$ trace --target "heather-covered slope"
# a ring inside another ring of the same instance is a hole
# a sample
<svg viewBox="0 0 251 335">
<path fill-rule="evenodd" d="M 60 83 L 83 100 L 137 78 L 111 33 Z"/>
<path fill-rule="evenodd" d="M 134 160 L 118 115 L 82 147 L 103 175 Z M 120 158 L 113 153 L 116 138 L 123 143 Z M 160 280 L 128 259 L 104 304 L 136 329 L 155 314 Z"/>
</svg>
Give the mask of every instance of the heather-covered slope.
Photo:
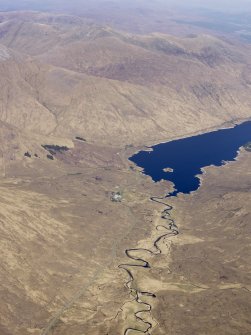
<svg viewBox="0 0 251 335">
<path fill-rule="evenodd" d="M 1 14 L 0 41 L 19 55 L 1 62 L 0 67 L 3 82 L 1 120 L 26 130 L 62 137 L 71 138 L 79 134 L 91 141 L 118 145 L 146 143 L 182 135 L 217 126 L 228 121 L 250 117 L 250 92 L 249 47 L 235 44 L 206 35 L 181 38 L 160 34 L 154 34 L 147 36 L 138 36 L 115 31 L 109 28 L 98 27 L 85 20 L 71 16 L 33 13 L 23 14 Z"/>
</svg>

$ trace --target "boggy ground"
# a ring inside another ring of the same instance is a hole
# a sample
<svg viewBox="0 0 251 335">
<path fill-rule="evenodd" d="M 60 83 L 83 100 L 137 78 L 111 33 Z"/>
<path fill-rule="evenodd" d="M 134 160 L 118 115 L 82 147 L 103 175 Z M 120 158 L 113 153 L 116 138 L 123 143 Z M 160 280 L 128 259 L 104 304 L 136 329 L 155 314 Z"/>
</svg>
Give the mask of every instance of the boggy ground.
<svg viewBox="0 0 251 335">
<path fill-rule="evenodd" d="M 105 334 L 114 324 L 110 321 L 115 317 L 123 302 L 129 299 L 128 291 L 124 286 L 127 276 L 118 267 L 124 256 L 124 251 L 128 245 L 134 246 L 140 238 L 146 238 L 152 224 L 154 212 L 158 206 L 148 201 L 152 193 L 162 194 L 167 187 L 167 183 L 153 185 L 150 180 L 131 170 L 128 162 L 121 151 L 115 148 L 99 147 L 84 143 L 75 142 L 75 146 L 66 152 L 56 154 L 53 161 L 46 159 L 46 150 L 35 148 L 41 158 L 24 156 L 22 160 L 5 161 L 3 175 L 0 181 L 0 209 L 1 257 L 1 275 L 0 335 L 15 334 Z M 119 190 L 123 193 L 122 203 L 114 203 L 110 201 L 111 192 Z"/>
<path fill-rule="evenodd" d="M 95 146 L 91 144 L 75 142 L 74 147 L 64 153 L 57 153 L 54 161 L 24 157 L 22 161 L 9 161 L 5 166 L 5 176 L 1 180 L 0 191 L 1 205 L 1 295 L 2 301 L 0 313 L 1 334 L 69 335 L 88 334 L 100 335 L 107 334 L 111 335 L 124 334 L 128 328 L 146 331 L 151 324 L 150 334 L 235 334 L 246 335 L 250 333 L 249 313 L 250 309 L 250 229 L 250 153 L 242 150 L 237 162 L 232 162 L 220 168 L 208 167 L 202 179 L 202 186 L 196 193 L 166 200 L 173 208 L 170 213 L 181 234 L 171 234 L 159 240 L 160 236 L 168 232 L 169 222 L 161 217 L 161 213 L 167 207 L 149 200 L 154 195 L 161 196 L 172 187 L 165 182 L 154 184 L 150 179 L 131 167 L 124 150 Z M 119 264 L 147 264 L 125 256 L 125 249 L 140 249 L 129 253 L 149 263 L 149 267 L 129 267 L 133 277 L 131 295 L 127 284 L 130 276 Z M 121 203 L 110 202 L 111 191 L 121 190 L 124 198 Z M 128 330 L 125 335 L 134 335 L 140 332 Z"/>
<path fill-rule="evenodd" d="M 207 167 L 200 190 L 190 195 L 184 195 L 166 201 L 174 207 L 170 214 L 179 228 L 180 234 L 164 238 L 157 243 L 162 253 L 156 252 L 153 243 L 164 232 L 155 228 L 165 224 L 160 215 L 165 206 L 155 204 L 145 197 L 145 202 L 135 205 L 139 225 L 134 226 L 119 246 L 116 258 L 89 288 L 63 316 L 52 334 L 124 334 L 127 329 L 136 329 L 137 331 L 130 330 L 125 333 L 132 335 L 147 331 L 150 324 L 149 334 L 213 334 L 217 331 L 221 334 L 250 334 L 249 316 L 250 306 L 250 209 L 250 154 L 243 150 L 237 162 L 232 162 L 220 168 Z M 118 264 L 143 264 L 142 261 L 134 261 L 125 256 L 122 251 L 133 247 L 140 250 L 131 252 L 131 256 L 142 259 L 149 263 L 150 267 L 129 267 L 134 279 L 131 285 L 131 296 L 125 285 L 130 278 L 116 269 Z M 149 187 L 148 193 L 164 191 L 155 184 L 153 190 L 149 178 L 135 173 L 140 180 L 141 187 L 147 183 Z M 91 306 L 96 301 L 88 319 L 86 305 L 87 300 Z M 139 304 L 135 300 L 135 291 L 148 293 L 144 295 L 139 294 Z M 156 253 L 150 253 L 143 249 L 151 250 Z"/>
<path fill-rule="evenodd" d="M 153 262 L 153 270 L 151 274 L 151 279 L 157 281 L 161 279 L 161 285 L 155 289 L 157 296 L 153 310 L 153 317 L 158 320 L 159 327 L 153 330 L 152 334 L 168 334 L 172 335 L 183 334 L 198 334 L 245 335 L 250 334 L 251 326 L 250 322 L 251 294 L 250 267 L 251 262 L 250 241 L 250 229 L 251 215 L 250 208 L 251 198 L 250 191 L 251 187 L 250 170 L 251 155 L 243 150 L 237 162 L 233 162 L 220 168 L 208 167 L 202 179 L 202 185 L 200 189 L 191 195 L 183 195 L 169 201 L 175 208 L 173 213 L 176 222 L 180 228 L 180 234 L 172 245 L 171 252 L 170 273 Z"/>
</svg>

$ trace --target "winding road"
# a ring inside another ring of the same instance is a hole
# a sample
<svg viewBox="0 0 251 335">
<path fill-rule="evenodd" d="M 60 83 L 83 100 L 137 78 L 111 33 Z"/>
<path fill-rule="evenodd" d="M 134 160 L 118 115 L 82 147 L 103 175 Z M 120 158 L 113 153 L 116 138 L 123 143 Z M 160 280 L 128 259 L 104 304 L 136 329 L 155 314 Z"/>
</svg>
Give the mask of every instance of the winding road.
<svg viewBox="0 0 251 335">
<path fill-rule="evenodd" d="M 142 251 L 152 255 L 157 255 L 162 253 L 161 249 L 158 245 L 161 240 L 167 237 L 175 236 L 179 234 L 178 228 L 174 221 L 171 217 L 171 212 L 173 208 L 171 205 L 165 203 L 163 200 L 169 196 L 160 198 L 158 197 L 151 197 L 150 200 L 165 206 L 166 208 L 162 211 L 161 218 L 167 221 L 167 225 L 158 225 L 156 228 L 157 230 L 164 229 L 168 232 L 159 236 L 153 243 L 154 250 L 140 248 L 126 249 L 125 253 L 129 260 L 132 260 L 136 263 L 128 263 L 120 264 L 118 267 L 126 272 L 129 278 L 130 279 L 126 282 L 126 286 L 134 298 L 132 301 L 136 301 L 138 304 L 142 305 L 142 309 L 141 309 L 135 313 L 135 317 L 137 321 L 141 321 L 146 326 L 145 330 L 130 327 L 125 329 L 124 335 L 129 335 L 132 331 L 144 334 L 148 334 L 150 335 L 150 331 L 153 327 L 152 323 L 144 319 L 140 314 L 146 312 L 151 312 L 152 306 L 148 303 L 142 301 L 141 298 L 145 296 L 156 298 L 155 294 L 150 292 L 140 291 L 139 289 L 133 288 L 134 277 L 132 273 L 132 269 L 136 267 L 140 268 L 150 269 L 151 267 L 148 261 L 132 255 L 136 252 Z"/>
</svg>

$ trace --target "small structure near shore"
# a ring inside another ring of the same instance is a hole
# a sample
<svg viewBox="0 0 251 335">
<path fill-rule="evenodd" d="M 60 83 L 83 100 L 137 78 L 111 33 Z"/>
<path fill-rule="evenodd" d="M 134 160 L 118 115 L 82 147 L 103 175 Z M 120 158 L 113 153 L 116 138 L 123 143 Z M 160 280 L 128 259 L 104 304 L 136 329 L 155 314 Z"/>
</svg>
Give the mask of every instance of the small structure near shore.
<svg viewBox="0 0 251 335">
<path fill-rule="evenodd" d="M 119 191 L 115 192 L 112 192 L 111 196 L 110 198 L 112 202 L 121 202 L 122 200 L 122 193 Z"/>
</svg>

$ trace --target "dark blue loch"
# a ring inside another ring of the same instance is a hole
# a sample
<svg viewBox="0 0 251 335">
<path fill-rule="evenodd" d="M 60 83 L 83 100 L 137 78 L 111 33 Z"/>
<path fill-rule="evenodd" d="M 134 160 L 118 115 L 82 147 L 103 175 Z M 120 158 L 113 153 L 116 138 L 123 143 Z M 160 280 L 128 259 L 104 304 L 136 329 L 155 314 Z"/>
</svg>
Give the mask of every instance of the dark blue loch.
<svg viewBox="0 0 251 335">
<path fill-rule="evenodd" d="M 175 196 L 179 193 L 183 193 L 187 194 L 198 189 L 200 185 L 200 181 L 197 175 L 202 173 L 202 168 L 210 165 L 219 166 L 224 164 L 228 161 L 233 161 L 237 156 L 239 148 L 251 140 L 251 121 L 247 121 L 233 128 L 223 129 L 216 131 L 156 145 L 152 147 L 153 150 L 149 152 L 145 151 L 141 151 L 130 158 L 130 160 L 143 169 L 145 174 L 150 176 L 156 182 L 162 179 L 173 182 L 176 190 L 168 195 Z M 167 168 L 173 169 L 173 172 L 163 172 Z"/>
</svg>

